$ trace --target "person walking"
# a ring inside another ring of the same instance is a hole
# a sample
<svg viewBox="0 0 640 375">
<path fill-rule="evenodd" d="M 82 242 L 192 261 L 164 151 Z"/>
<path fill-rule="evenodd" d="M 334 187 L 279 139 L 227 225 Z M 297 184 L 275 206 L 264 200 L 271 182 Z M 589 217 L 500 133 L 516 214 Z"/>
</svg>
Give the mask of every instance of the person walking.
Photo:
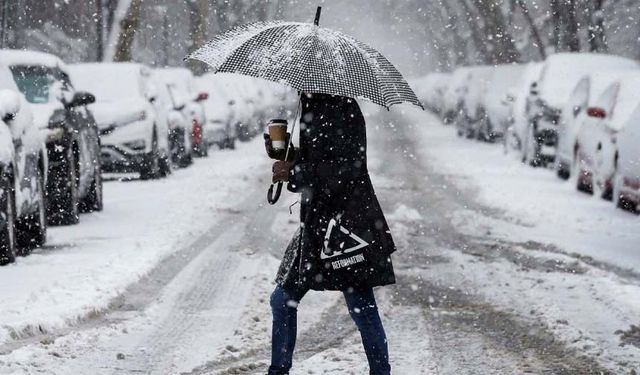
<svg viewBox="0 0 640 375">
<path fill-rule="evenodd" d="M 396 249 L 387 224 L 371 183 L 367 169 L 365 120 L 355 99 L 336 95 L 303 93 L 301 97 L 300 134 L 300 147 L 292 150 L 288 160 L 277 160 L 273 166 L 273 182 L 286 182 L 288 190 L 301 194 L 301 224 L 286 250 L 276 278 L 277 285 L 270 298 L 273 318 L 271 364 L 268 370 L 269 375 L 288 374 L 291 368 L 297 332 L 297 306 L 309 290 L 334 290 L 343 292 L 348 310 L 360 333 L 371 374 L 386 375 L 391 373 L 386 335 L 378 311 L 372 288 L 396 283 L 390 256 Z M 267 153 L 275 160 L 278 156 L 265 136 Z"/>
</svg>

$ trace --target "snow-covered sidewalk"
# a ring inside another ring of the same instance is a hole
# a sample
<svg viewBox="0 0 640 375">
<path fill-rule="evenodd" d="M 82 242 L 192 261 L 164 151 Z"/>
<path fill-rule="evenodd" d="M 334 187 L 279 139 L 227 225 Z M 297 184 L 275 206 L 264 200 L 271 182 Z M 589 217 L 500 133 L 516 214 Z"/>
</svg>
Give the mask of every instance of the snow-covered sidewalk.
<svg viewBox="0 0 640 375">
<path fill-rule="evenodd" d="M 195 164 L 188 169 L 175 171 L 169 178 L 156 181 L 114 181 L 105 183 L 104 190 L 105 208 L 103 212 L 83 215 L 79 225 L 50 229 L 46 247 L 25 258 L 19 258 L 17 263 L 0 269 L 0 345 L 22 337 L 64 328 L 107 308 L 112 299 L 122 293 L 125 288 L 139 279 L 170 254 L 187 246 L 204 231 L 216 223 L 221 212 L 234 207 L 247 196 L 237 193 L 257 184 L 257 171 L 266 169 L 267 160 L 261 153 L 253 152 L 259 145 L 252 144 L 239 144 L 239 150 L 231 152 L 215 152 L 208 158 L 195 160 Z"/>
</svg>

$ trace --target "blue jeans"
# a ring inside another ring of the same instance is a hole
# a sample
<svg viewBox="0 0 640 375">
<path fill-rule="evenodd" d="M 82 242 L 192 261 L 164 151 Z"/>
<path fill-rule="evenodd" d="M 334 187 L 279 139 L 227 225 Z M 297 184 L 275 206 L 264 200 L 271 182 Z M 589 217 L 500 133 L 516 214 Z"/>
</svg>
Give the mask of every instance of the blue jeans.
<svg viewBox="0 0 640 375">
<path fill-rule="evenodd" d="M 373 290 L 369 289 L 353 290 L 343 292 L 350 315 L 358 327 L 369 364 L 370 374 L 381 375 L 390 375 L 390 369 L 387 342 L 383 326 L 379 316 Z M 308 290 L 286 290 L 278 285 L 271 296 L 270 302 L 272 309 L 273 318 L 272 335 L 272 357 L 268 375 L 279 375 L 288 374 L 292 364 L 292 358 L 296 340 L 297 328 L 297 306 Z"/>
</svg>

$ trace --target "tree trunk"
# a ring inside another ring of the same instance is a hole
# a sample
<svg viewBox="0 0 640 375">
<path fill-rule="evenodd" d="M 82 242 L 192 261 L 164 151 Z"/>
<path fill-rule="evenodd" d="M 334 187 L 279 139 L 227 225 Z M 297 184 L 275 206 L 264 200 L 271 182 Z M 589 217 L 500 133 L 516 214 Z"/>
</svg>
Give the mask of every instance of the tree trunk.
<svg viewBox="0 0 640 375">
<path fill-rule="evenodd" d="M 479 63 L 477 62 L 487 63 L 489 52 L 481 36 L 482 35 L 482 31 L 477 21 L 478 17 L 474 15 L 471 8 L 466 0 L 460 0 L 459 2 L 462 6 L 463 9 L 466 14 L 467 24 L 470 28 L 471 34 L 470 36 L 474 46 L 474 48 L 477 52 L 478 55 L 473 63 Z M 476 19 L 476 22 L 472 21 L 472 17 Z"/>
<path fill-rule="evenodd" d="M 190 40 L 189 53 L 205 44 L 207 41 L 207 22 L 209 15 L 209 5 L 207 0 L 185 0 L 189 11 L 190 23 L 189 33 L 191 41 Z M 202 74 L 205 70 L 205 66 L 201 62 L 193 60 L 189 60 L 188 64 L 192 71 L 197 74 Z"/>
<path fill-rule="evenodd" d="M 589 15 L 588 38 L 590 51 L 595 52 L 607 52 L 607 44 L 604 21 L 604 14 L 603 10 L 604 0 L 594 0 L 593 7 Z"/>
<path fill-rule="evenodd" d="M 482 35 L 488 52 L 488 59 L 487 63 L 494 64 L 501 64 L 517 62 L 520 58 L 520 54 L 515 45 L 512 37 L 510 33 L 507 29 L 504 16 L 500 7 L 502 3 L 492 0 L 472 0 L 483 23 L 483 30 L 480 35 Z"/>
<path fill-rule="evenodd" d="M 534 21 L 524 0 L 515 0 L 521 9 L 524 17 L 531 31 L 531 34 L 534 40 L 534 44 L 537 48 L 539 53 L 542 60 L 546 59 L 546 54 L 545 45 L 541 38 L 539 30 L 536 26 Z"/>
<path fill-rule="evenodd" d="M 115 52 L 113 56 L 113 61 L 120 62 L 131 61 L 131 55 L 133 42 L 140 23 L 140 13 L 142 2 L 142 0 L 130 0 L 129 6 L 124 17 L 119 22 L 119 32 L 117 36 L 117 43 L 115 47 Z M 116 32 L 117 28 L 112 28 L 112 32 Z"/>
<path fill-rule="evenodd" d="M 553 43 L 557 51 L 570 51 L 575 52 L 580 51 L 580 44 L 578 32 L 578 26 L 576 16 L 576 7 L 575 0 L 551 0 L 551 4 L 553 36 Z"/>
</svg>

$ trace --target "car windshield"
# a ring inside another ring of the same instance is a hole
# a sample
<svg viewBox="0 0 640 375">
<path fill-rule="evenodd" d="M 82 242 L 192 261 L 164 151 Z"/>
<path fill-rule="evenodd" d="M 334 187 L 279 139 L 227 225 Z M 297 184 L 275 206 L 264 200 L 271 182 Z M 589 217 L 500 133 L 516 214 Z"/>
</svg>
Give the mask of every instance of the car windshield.
<svg viewBox="0 0 640 375">
<path fill-rule="evenodd" d="M 50 98 L 49 93 L 49 88 L 53 82 L 53 78 L 49 69 L 42 67 L 20 66 L 13 66 L 11 69 L 18 88 L 25 96 L 28 101 L 36 104 L 49 102 Z"/>
<path fill-rule="evenodd" d="M 55 83 L 60 83 L 62 90 L 68 90 L 70 85 L 68 80 L 65 74 L 58 70 L 42 66 L 33 66 L 17 65 L 11 67 L 12 74 L 19 90 L 24 94 L 26 99 L 31 103 L 37 104 L 48 103 L 52 99 L 52 95 L 51 89 Z"/>
</svg>

